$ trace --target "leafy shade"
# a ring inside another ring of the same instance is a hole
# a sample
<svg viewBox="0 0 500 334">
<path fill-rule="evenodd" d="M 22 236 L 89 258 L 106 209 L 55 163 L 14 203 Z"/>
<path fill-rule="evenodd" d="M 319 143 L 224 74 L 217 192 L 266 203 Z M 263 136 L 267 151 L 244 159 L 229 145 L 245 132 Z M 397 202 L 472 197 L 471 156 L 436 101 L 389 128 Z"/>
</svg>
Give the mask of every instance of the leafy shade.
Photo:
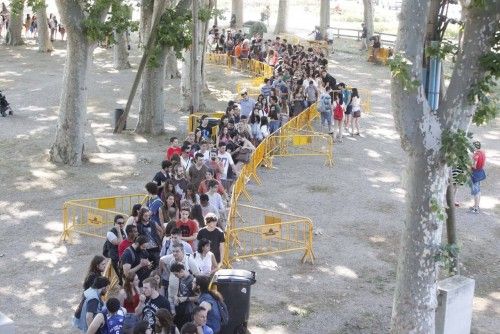
<svg viewBox="0 0 500 334">
<path fill-rule="evenodd" d="M 122 0 L 104 0 L 100 1 L 96 1 L 94 5 L 89 5 L 85 8 L 88 15 L 84 22 L 84 32 L 89 39 L 94 42 L 107 42 L 110 44 L 114 43 L 113 32 L 122 33 L 128 30 L 134 31 L 138 31 L 138 22 L 132 21 L 131 18 L 131 11 L 129 6 L 122 4 Z M 105 14 L 107 10 L 108 12 L 104 21 L 103 21 L 101 16 L 104 11 Z"/>
<path fill-rule="evenodd" d="M 460 170 L 464 172 L 457 175 L 457 183 L 465 183 L 468 179 L 470 167 L 472 165 L 472 161 L 470 157 L 473 150 L 473 146 L 471 142 L 472 134 L 459 129 L 455 132 L 449 131 L 444 131 L 442 135 L 442 148 L 441 148 L 446 164 L 452 168 Z"/>
<path fill-rule="evenodd" d="M 407 60 L 400 54 L 396 54 L 394 58 L 389 61 L 389 66 L 392 76 L 398 79 L 401 83 L 404 90 L 412 90 L 417 88 L 420 83 L 417 79 L 412 79 L 410 65 Z"/>
</svg>

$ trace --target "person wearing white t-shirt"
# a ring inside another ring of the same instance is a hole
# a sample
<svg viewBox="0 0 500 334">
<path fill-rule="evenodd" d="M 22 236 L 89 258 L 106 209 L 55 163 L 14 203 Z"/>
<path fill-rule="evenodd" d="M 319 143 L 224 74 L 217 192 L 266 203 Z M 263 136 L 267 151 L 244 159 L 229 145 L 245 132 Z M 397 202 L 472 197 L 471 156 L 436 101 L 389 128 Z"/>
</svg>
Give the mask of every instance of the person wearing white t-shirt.
<svg viewBox="0 0 500 334">
<path fill-rule="evenodd" d="M 222 183 L 228 193 L 230 192 L 231 181 L 227 179 L 229 167 L 230 165 L 233 170 L 233 171 L 236 171 L 236 167 L 233 160 L 231 156 L 227 151 L 226 153 L 226 143 L 220 141 L 219 145 L 218 156 L 219 160 L 223 165 L 223 169 L 221 174 L 220 177 Z"/>
</svg>

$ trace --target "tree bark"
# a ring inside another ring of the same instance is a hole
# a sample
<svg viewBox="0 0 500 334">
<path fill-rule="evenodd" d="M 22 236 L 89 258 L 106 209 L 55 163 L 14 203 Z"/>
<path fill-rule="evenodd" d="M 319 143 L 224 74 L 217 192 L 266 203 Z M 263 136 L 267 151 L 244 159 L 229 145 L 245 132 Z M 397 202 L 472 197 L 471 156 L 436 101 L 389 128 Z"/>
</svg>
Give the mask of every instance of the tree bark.
<svg viewBox="0 0 500 334">
<path fill-rule="evenodd" d="M 113 46 L 113 52 L 114 68 L 118 70 L 128 69 L 131 68 L 128 58 L 129 56 L 127 40 L 126 36 L 126 32 L 118 33 L 114 32 L 115 43 Z"/>
<path fill-rule="evenodd" d="M 363 0 L 364 8 L 364 20 L 365 26 L 367 29 L 367 40 L 372 36 L 374 35 L 374 30 L 373 9 L 373 0 Z"/>
<path fill-rule="evenodd" d="M 175 52 L 172 48 L 169 48 L 166 53 L 166 58 L 165 75 L 166 79 L 171 79 L 178 78 L 182 77 L 178 67 L 178 61 Z"/>
<path fill-rule="evenodd" d="M 86 83 L 88 66 L 91 60 L 91 47 L 83 31 L 83 25 L 84 15 L 78 2 L 79 1 L 57 0 L 58 10 L 62 19 L 66 23 L 67 35 L 67 57 L 64 72 L 58 122 L 55 141 L 50 150 L 50 160 L 54 162 L 62 163 L 74 166 L 81 165 L 84 146 L 84 130 L 86 121 L 87 89 Z"/>
<path fill-rule="evenodd" d="M 417 89 L 409 88 L 405 90 L 398 75 L 391 79 L 391 98 L 396 128 L 400 135 L 402 147 L 408 156 L 409 161 L 404 180 L 406 192 L 406 212 L 397 272 L 397 277 L 391 322 L 391 333 L 435 333 L 435 314 L 437 290 L 437 268 L 435 256 L 438 252 L 441 241 L 443 219 L 441 213 L 444 207 L 445 194 L 449 173 L 443 154 L 441 139 L 443 131 L 449 130 L 465 129 L 472 115 L 473 109 L 467 99 L 472 84 L 476 83 L 485 73 L 479 66 L 479 57 L 491 49 L 490 42 L 495 30 L 496 23 L 500 19 L 499 3 L 486 2 L 486 9 L 463 9 L 468 13 L 464 27 L 464 40 L 468 41 L 459 55 L 443 102 L 436 112 L 431 111 L 421 82 Z M 395 50 L 395 54 L 401 54 L 407 59 L 411 78 L 421 81 L 423 69 L 424 44 L 430 1 L 426 0 L 403 1 Z"/>
<path fill-rule="evenodd" d="M 11 46 L 16 46 L 23 45 L 24 41 L 22 37 L 23 23 L 23 12 L 16 13 L 16 11 L 12 9 L 14 5 L 14 0 L 11 4 L 11 8 L 10 16 L 9 25 L 6 36 L 5 43 Z M 16 1 L 22 1 L 18 0 Z"/>
<path fill-rule="evenodd" d="M 446 211 L 447 220 L 446 218 L 447 242 L 450 246 L 457 243 L 456 228 L 455 203 L 455 193 L 453 184 L 450 181 L 446 190 L 446 202 L 447 206 Z M 460 275 L 458 253 L 456 257 L 452 255 L 452 266 L 450 269 L 450 275 Z"/>
<path fill-rule="evenodd" d="M 330 24 L 330 0 L 321 0 L 320 9 L 320 32 L 324 39 L 326 36 L 327 28 Z"/>
<path fill-rule="evenodd" d="M 165 74 L 166 54 L 166 48 L 163 48 L 157 58 L 157 62 L 156 66 L 146 66 L 142 75 L 141 100 L 140 99 L 139 118 L 135 131 L 136 133 L 158 135 L 164 133 L 165 96 L 164 89 Z M 167 3 L 163 2 L 155 2 L 153 9 L 149 6 L 149 16 L 146 12 L 144 17 L 149 22 L 145 22 L 144 26 L 152 27 L 153 17 L 160 17 L 167 7 L 172 5 L 172 0 Z M 151 30 L 144 36 L 148 39 L 150 38 Z"/>
<path fill-rule="evenodd" d="M 207 21 L 202 24 L 201 39 L 200 43 L 202 44 L 200 50 L 199 55 L 201 59 L 201 65 L 200 63 L 201 69 L 200 68 L 201 76 L 201 88 L 202 92 L 201 93 L 200 102 L 201 106 L 204 106 L 203 96 L 203 92 L 207 90 L 206 80 L 205 59 L 207 44 L 209 25 L 209 21 Z M 215 0 L 205 0 L 205 4 L 211 11 L 215 5 Z"/>
<path fill-rule="evenodd" d="M 279 0 L 279 4 L 277 21 L 274 32 L 276 35 L 281 33 L 285 33 L 287 29 L 288 4 L 288 0 Z"/>
<path fill-rule="evenodd" d="M 232 6 L 231 17 L 235 16 L 236 20 L 235 28 L 237 29 L 241 29 L 243 25 L 243 0 L 232 0 Z"/>
<path fill-rule="evenodd" d="M 44 0 L 42 5 L 37 8 L 36 13 L 38 24 L 37 28 L 38 30 L 38 50 L 41 52 L 49 52 L 53 51 L 53 46 L 50 40 L 50 36 L 49 29 L 47 24 L 40 24 L 43 22 L 47 22 L 47 18 L 46 5 Z"/>
<path fill-rule="evenodd" d="M 201 90 L 200 83 L 201 76 L 197 76 L 197 74 L 201 74 L 201 62 L 199 57 L 200 55 L 200 47 L 203 47 L 200 45 L 201 31 L 201 23 L 198 17 L 199 8 L 200 2 L 199 0 L 194 0 L 192 9 L 193 23 L 193 39 L 191 53 L 191 69 L 190 74 L 191 96 L 191 110 L 195 113 L 199 111 Z M 198 73 L 198 68 L 200 68 L 200 70 Z"/>
</svg>

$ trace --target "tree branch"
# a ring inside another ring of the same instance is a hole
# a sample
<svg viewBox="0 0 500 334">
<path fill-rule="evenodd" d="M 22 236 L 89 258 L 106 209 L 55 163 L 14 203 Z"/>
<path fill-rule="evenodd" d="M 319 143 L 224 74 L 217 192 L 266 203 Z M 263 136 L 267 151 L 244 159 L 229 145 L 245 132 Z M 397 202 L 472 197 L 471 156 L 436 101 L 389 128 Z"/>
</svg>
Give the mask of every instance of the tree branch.
<svg viewBox="0 0 500 334">
<path fill-rule="evenodd" d="M 491 40 L 494 35 L 497 23 L 500 19 L 500 1 L 486 1 L 483 8 L 474 7 L 470 8 L 463 7 L 464 19 L 463 46 L 459 51 L 457 59 L 448 88 L 440 108 L 441 121 L 445 128 L 453 130 L 458 128 L 465 129 L 469 123 L 475 109 L 474 103 L 469 102 L 468 98 L 471 87 L 479 82 L 485 76 L 486 72 L 479 64 L 479 60 L 482 55 L 491 50 Z"/>
</svg>

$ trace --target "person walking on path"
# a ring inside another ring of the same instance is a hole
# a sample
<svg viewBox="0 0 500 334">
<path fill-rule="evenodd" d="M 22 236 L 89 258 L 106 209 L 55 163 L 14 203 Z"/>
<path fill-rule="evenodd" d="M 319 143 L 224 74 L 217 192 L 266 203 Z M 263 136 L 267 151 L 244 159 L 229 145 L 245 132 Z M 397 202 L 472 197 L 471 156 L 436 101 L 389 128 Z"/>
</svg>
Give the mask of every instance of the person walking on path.
<svg viewBox="0 0 500 334">
<path fill-rule="evenodd" d="M 473 143 L 475 150 L 473 156 L 473 163 L 471 177 L 471 194 L 474 200 L 474 206 L 470 208 L 470 212 L 477 214 L 479 213 L 480 199 L 481 195 L 480 186 L 480 182 L 484 180 L 486 177 L 484 170 L 486 159 L 485 152 L 481 148 L 481 144 L 478 140 Z"/>
</svg>

